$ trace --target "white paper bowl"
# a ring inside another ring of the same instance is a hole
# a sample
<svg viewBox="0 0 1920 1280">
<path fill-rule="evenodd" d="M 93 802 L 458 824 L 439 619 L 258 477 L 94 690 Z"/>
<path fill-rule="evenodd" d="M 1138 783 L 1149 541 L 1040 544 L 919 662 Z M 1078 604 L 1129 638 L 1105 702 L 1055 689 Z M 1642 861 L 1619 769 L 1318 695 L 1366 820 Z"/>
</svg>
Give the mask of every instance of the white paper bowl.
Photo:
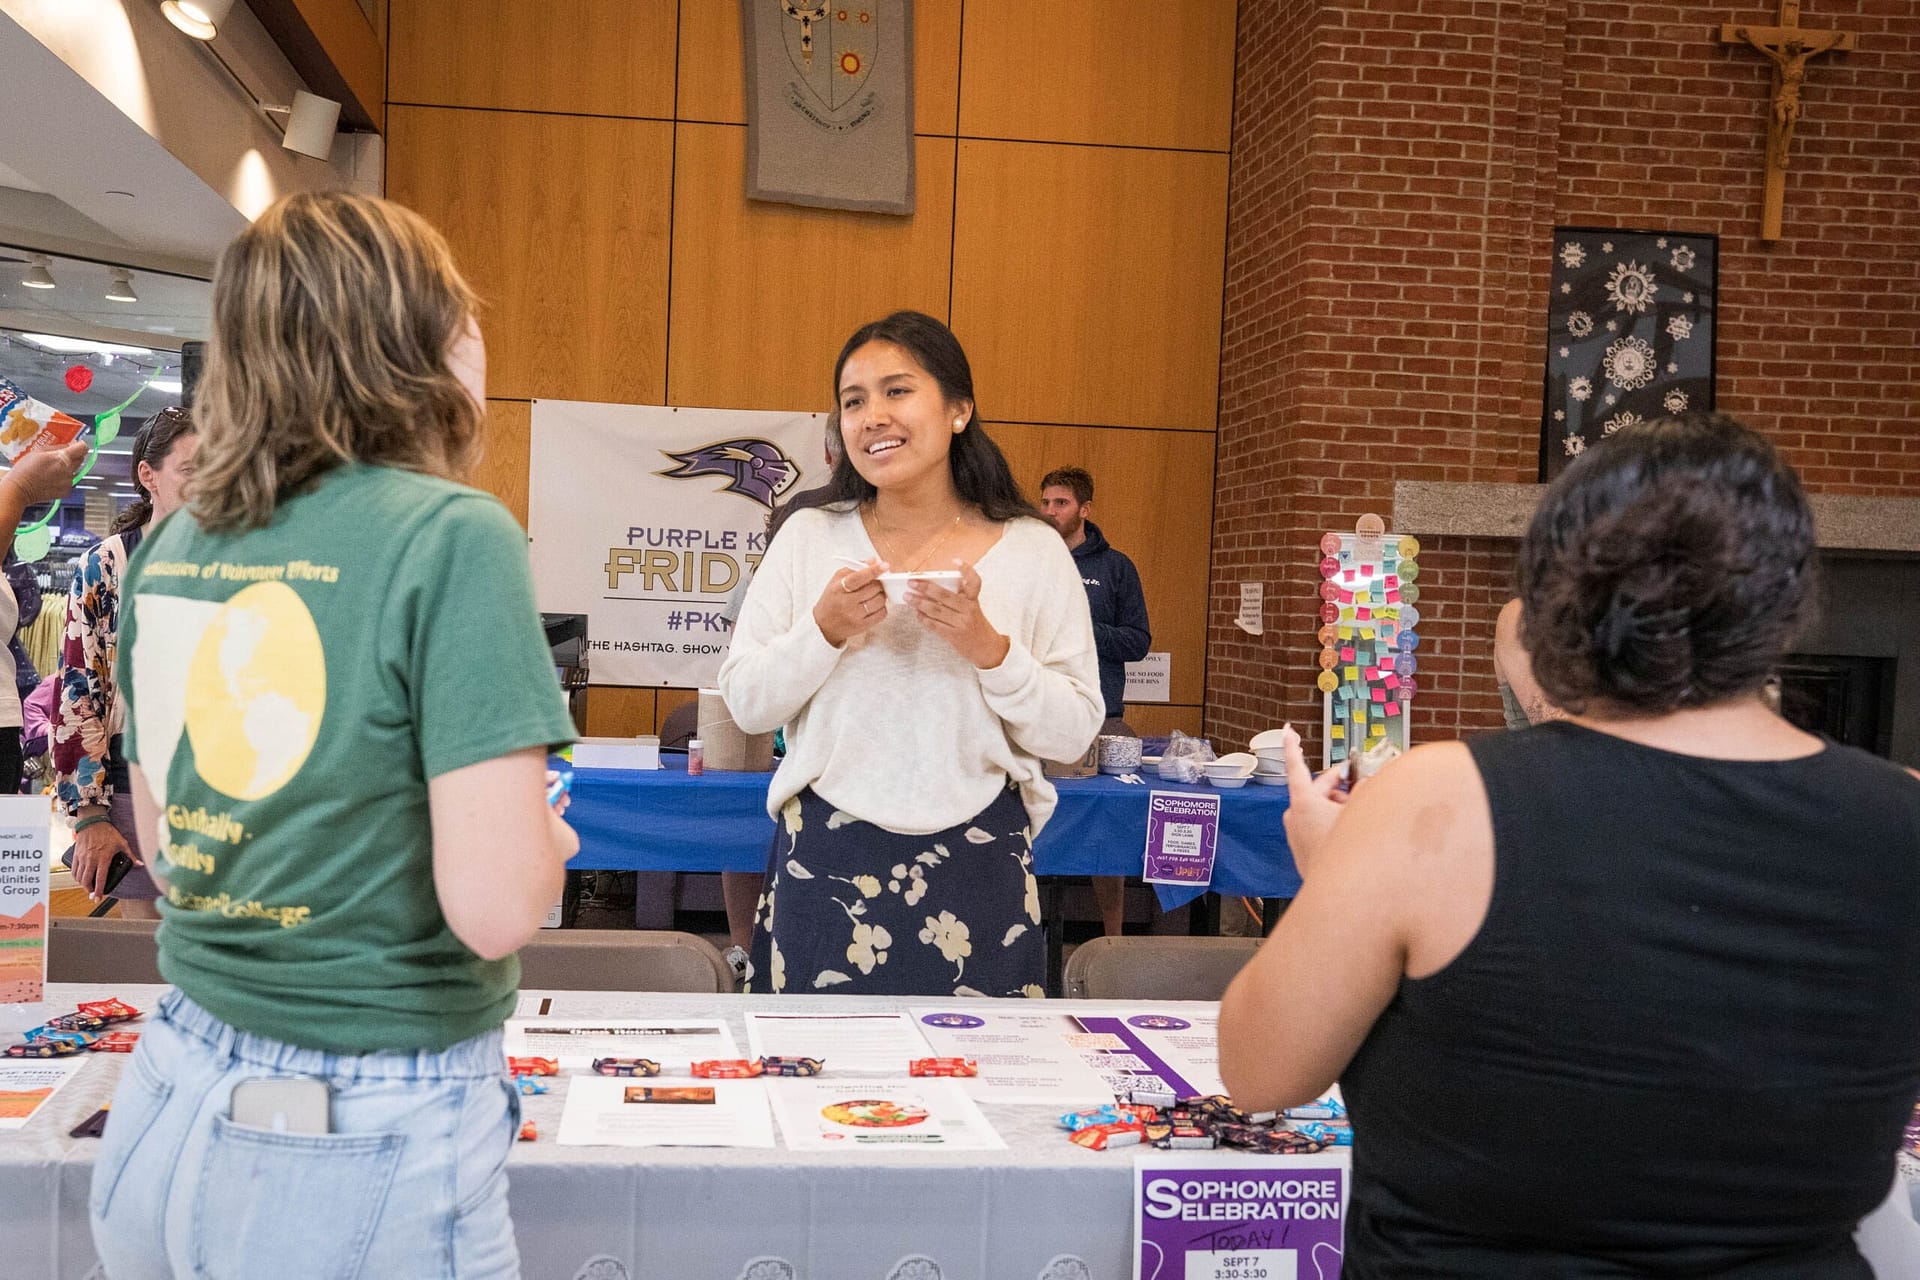
<svg viewBox="0 0 1920 1280">
<path fill-rule="evenodd" d="M 1222 756 L 1205 766 L 1209 777 L 1249 777 L 1255 770 L 1259 761 L 1250 753 L 1239 752 Z"/>
<path fill-rule="evenodd" d="M 880 574 L 878 579 L 890 604 L 901 605 L 906 604 L 906 593 L 909 583 L 916 581 L 928 582 L 951 591 L 959 589 L 962 576 L 958 570 L 942 570 L 940 571 L 892 572 Z"/>
<path fill-rule="evenodd" d="M 1223 789 L 1236 789 L 1244 787 L 1248 784 L 1249 778 L 1245 775 L 1226 776 L 1210 774 L 1208 780 L 1213 786 Z"/>
<path fill-rule="evenodd" d="M 1258 753 L 1268 750 L 1279 751 L 1284 747 L 1284 729 L 1270 729 L 1254 736 L 1251 740 L 1249 745 Z"/>
</svg>

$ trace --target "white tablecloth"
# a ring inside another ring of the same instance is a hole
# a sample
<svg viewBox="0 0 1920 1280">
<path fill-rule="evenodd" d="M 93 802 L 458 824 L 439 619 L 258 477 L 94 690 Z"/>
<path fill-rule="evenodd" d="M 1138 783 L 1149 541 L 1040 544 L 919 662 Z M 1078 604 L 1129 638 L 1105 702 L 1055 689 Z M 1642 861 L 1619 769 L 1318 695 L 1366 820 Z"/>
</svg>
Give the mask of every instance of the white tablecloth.
<svg viewBox="0 0 1920 1280">
<path fill-rule="evenodd" d="M 558 1147 L 565 1079 L 548 1094 L 523 1100 L 541 1139 L 516 1145 L 510 1164 L 511 1202 L 526 1280 L 1127 1280 L 1131 1276 L 1132 1152 L 1090 1152 L 1064 1141 L 1049 1107 L 983 1106 L 1009 1150 L 983 1152 L 867 1151 L 851 1154 L 753 1150 Z M 126 1056 L 98 1055 L 19 1131 L 0 1134 L 0 1280 L 82 1280 L 97 1274 L 86 1213 L 95 1142 L 66 1135 L 110 1097 Z M 754 1008 L 895 1009 L 917 1001 L 821 996 L 705 996 L 555 992 L 556 1013 L 586 1017 L 633 1016 L 724 1017 L 745 1050 L 744 1012 Z M 1920 1228 L 1898 1195 L 1863 1225 L 1862 1245 L 1886 1260 L 1920 1239 Z M 117 994 L 150 1011 L 162 988 L 55 985 L 41 1016 L 71 1009 L 77 1001 Z M 0 1009 L 0 1031 L 18 1031 L 20 1014 Z M 1894 1270 L 1883 1260 L 1880 1274 L 1911 1280 L 1920 1269 Z"/>
</svg>

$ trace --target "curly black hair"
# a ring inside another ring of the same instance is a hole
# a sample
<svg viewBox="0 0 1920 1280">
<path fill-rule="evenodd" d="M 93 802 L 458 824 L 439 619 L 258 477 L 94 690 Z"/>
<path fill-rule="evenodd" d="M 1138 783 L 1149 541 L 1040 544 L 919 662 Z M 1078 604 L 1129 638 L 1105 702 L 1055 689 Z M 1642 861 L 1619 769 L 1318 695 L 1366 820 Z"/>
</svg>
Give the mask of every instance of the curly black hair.
<svg viewBox="0 0 1920 1280">
<path fill-rule="evenodd" d="M 1759 689 L 1809 621 L 1815 595 L 1816 537 L 1813 516 L 1800 481 L 1767 440 L 1725 414 L 1691 414 L 1626 427 L 1568 467 L 1542 500 L 1520 551 L 1518 572 L 1523 638 L 1536 680 L 1553 703 L 1577 714 L 1596 702 L 1627 714 L 1655 714 L 1712 704 Z"/>
</svg>

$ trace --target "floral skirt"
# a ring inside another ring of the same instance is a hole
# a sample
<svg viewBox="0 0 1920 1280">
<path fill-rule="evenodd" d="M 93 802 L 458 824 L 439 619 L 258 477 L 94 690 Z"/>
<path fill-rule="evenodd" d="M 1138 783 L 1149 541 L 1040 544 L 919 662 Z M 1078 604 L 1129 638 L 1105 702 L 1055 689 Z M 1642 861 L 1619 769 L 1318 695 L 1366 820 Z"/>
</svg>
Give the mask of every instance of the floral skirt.
<svg viewBox="0 0 1920 1280">
<path fill-rule="evenodd" d="M 936 996 L 1044 996 L 1045 950 L 1026 810 L 1012 784 L 971 821 L 931 835 L 898 834 L 854 818 L 807 790 L 784 805 L 770 854 L 766 885 L 757 909 L 746 991 L 760 993 L 820 992 Z"/>
</svg>

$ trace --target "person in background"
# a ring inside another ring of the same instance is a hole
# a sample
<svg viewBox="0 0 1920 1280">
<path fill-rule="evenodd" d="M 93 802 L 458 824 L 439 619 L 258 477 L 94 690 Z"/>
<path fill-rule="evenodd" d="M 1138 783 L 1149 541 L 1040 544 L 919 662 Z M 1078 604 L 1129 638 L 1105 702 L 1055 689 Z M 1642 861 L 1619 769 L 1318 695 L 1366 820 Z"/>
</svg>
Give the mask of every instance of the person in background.
<svg viewBox="0 0 1920 1280">
<path fill-rule="evenodd" d="M 748 990 L 936 995 L 1044 996 L 1045 946 L 1030 844 L 1055 807 L 1041 761 L 1079 758 L 1095 738 L 1102 716 L 1095 645 L 1084 593 L 1064 545 L 1027 502 L 977 415 L 970 364 L 947 326 L 919 312 L 899 312 L 854 332 L 833 367 L 846 456 L 829 483 L 781 526 L 756 574 L 719 679 L 729 712 L 747 733 L 785 728 L 788 749 L 768 792 L 777 827 L 754 935 Z M 953 572 L 955 583 L 888 579 L 902 595 L 890 603 L 882 573 Z"/>
<path fill-rule="evenodd" d="M 758 902 L 766 883 L 764 872 L 722 872 L 722 890 L 731 944 L 724 956 L 737 979 L 745 979 Z M 823 434 L 823 456 L 830 476 L 840 465 L 846 451 L 840 433 L 840 415 L 837 407 L 826 416 Z M 748 570 L 728 600 L 725 613 L 730 627 L 737 623 L 752 577 L 752 571 Z M 770 514 L 768 543 L 787 515 L 799 508 L 791 501 Z"/>
<path fill-rule="evenodd" d="M 1516 730 L 1564 717 L 1564 712 L 1552 704 L 1535 680 L 1522 633 L 1523 617 L 1522 601 L 1515 597 L 1501 609 L 1496 622 L 1494 667 L 1506 725 L 1509 730 Z"/>
<path fill-rule="evenodd" d="M 546 798 L 546 752 L 574 735 L 535 605 L 524 533 L 498 500 L 457 483 L 474 458 L 485 406 L 485 360 L 473 296 L 438 232 L 402 206 L 335 190 L 287 196 L 230 243 L 215 273 L 209 359 L 193 405 L 201 436 L 190 516 L 166 521 L 138 549 L 123 583 L 116 685 L 126 706 L 126 752 L 140 831 L 155 835 L 149 864 L 166 897 L 158 963 L 170 982 L 119 1081 L 89 1201 L 96 1251 L 114 1280 L 200 1276 L 444 1276 L 497 1280 L 519 1275 L 504 1166 L 519 1126 L 518 1096 L 505 1071 L 501 1026 L 516 1005 L 517 949 L 538 931 L 578 842 Z M 289 1123 L 271 1131 L 252 1118 L 278 1109 Z"/>
<path fill-rule="evenodd" d="M 1568 717 L 1527 731 L 1417 747 L 1340 801 L 1336 773 L 1313 779 L 1296 749 L 1286 830 L 1305 884 L 1267 943 L 1227 992 L 1219 1024 L 1222 1074 L 1237 1104 L 1252 1111 L 1309 1102 L 1339 1079 L 1356 1133 L 1344 1276 L 1710 1276 L 1821 1280 L 1872 1275 L 1854 1242 L 1855 1226 L 1888 1197 L 1900 1135 L 1920 1090 L 1920 781 L 1896 764 L 1800 731 L 1763 704 L 1761 687 L 1814 608 L 1815 525 L 1798 478 L 1764 438 L 1722 415 L 1699 415 L 1629 426 L 1576 462 L 1547 491 L 1519 553 L 1526 647 L 1542 690 Z"/>
<path fill-rule="evenodd" d="M 37 450 L 24 456 L 0 477 L 0 557 L 11 552 L 14 538 L 27 508 L 64 498 L 71 492 L 74 476 L 86 457 L 89 446 L 81 440 L 62 448 Z M 14 678 L 0 681 L 0 780 L 0 791 L 9 794 L 19 792 L 24 764 L 21 729 L 23 721 L 22 700 Z M 13 635 L 20 625 L 20 606 L 5 574 L 0 574 L 0 634 Z"/>
<path fill-rule="evenodd" d="M 138 497 L 114 521 L 108 536 L 88 549 L 76 565 L 69 590 L 59 678 L 60 695 L 51 735 L 55 774 L 55 800 L 75 833 L 70 865 L 75 882 L 96 901 L 103 895 L 114 858 L 121 853 L 142 864 L 150 838 L 137 830 L 122 749 L 124 708 L 115 691 L 114 664 L 118 643 L 120 585 L 128 559 L 153 528 L 183 505 L 185 486 L 191 478 L 198 437 L 187 410 L 173 405 L 149 417 L 135 436 L 130 463 Z M 158 889 L 146 871 L 136 866 L 111 890 L 123 918 L 157 919 Z"/>
<path fill-rule="evenodd" d="M 1091 517 L 1095 483 L 1087 470 L 1072 466 L 1055 469 L 1041 479 L 1040 511 L 1065 539 L 1087 593 L 1093 623 L 1106 721 L 1100 733 L 1136 736 L 1125 720 L 1125 663 L 1144 660 L 1151 648 L 1151 633 L 1144 593 L 1136 569 L 1129 557 L 1110 545 Z M 1091 878 L 1105 934 L 1116 937 L 1124 932 L 1124 876 L 1098 876 Z"/>
</svg>

